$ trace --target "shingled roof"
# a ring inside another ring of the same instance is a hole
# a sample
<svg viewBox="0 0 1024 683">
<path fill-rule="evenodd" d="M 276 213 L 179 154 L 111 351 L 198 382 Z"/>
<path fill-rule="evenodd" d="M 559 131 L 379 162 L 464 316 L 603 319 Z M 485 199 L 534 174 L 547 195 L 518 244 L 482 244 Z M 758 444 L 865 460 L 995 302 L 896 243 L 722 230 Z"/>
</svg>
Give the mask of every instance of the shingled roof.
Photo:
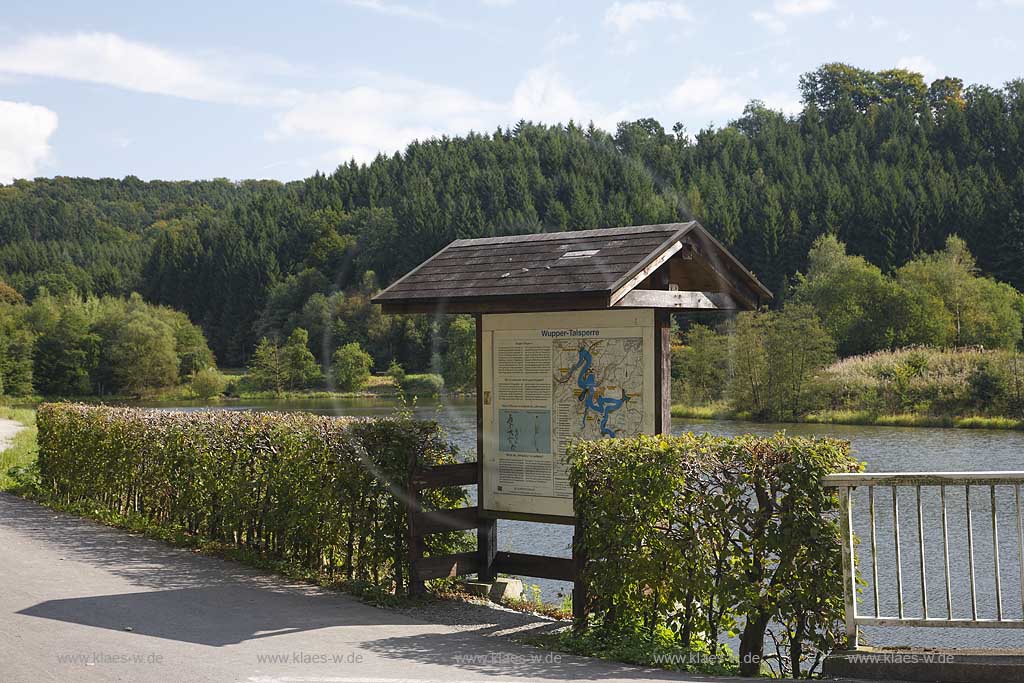
<svg viewBox="0 0 1024 683">
<path fill-rule="evenodd" d="M 422 312 L 440 310 L 451 312 L 508 312 L 532 310 L 559 310 L 611 307 L 629 290 L 648 280 L 655 269 L 672 270 L 685 286 L 687 277 L 703 290 L 734 294 L 746 304 L 739 307 L 754 307 L 772 294 L 696 221 L 681 223 L 459 240 L 453 242 L 373 298 L 389 312 Z M 699 257 L 688 273 L 670 260 L 692 263 L 694 256 Z M 718 275 L 709 279 L 707 271 Z"/>
</svg>

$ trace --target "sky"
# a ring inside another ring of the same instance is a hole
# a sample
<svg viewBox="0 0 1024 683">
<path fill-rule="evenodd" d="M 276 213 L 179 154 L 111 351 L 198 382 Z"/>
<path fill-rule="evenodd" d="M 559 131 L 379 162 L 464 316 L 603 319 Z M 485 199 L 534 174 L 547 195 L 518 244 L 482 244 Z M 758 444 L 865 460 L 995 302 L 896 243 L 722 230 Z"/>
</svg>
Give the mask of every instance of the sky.
<svg viewBox="0 0 1024 683">
<path fill-rule="evenodd" d="M 841 61 L 872 70 L 902 66 L 922 73 L 928 80 L 947 75 L 994 86 L 1024 75 L 1024 0 L 934 0 L 917 2 L 862 0 L 766 0 L 703 2 L 692 0 L 362 0 L 156 2 L 5 0 L 0 19 L 0 182 L 54 175 L 154 179 L 249 178 L 300 179 L 353 159 L 362 162 L 401 150 L 412 140 L 508 127 L 523 119 L 547 123 L 574 121 L 613 130 L 616 122 L 654 116 L 668 128 L 680 121 L 690 133 L 735 119 L 752 98 L 790 114 L 799 110 L 798 76 L 827 62 Z"/>
</svg>

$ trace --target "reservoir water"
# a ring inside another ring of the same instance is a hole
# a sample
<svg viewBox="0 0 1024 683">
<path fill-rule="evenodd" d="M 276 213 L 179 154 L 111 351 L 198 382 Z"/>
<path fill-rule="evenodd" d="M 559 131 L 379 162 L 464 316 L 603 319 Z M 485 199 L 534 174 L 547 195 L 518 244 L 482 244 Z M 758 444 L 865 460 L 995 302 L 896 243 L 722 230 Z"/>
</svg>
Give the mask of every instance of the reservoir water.
<svg viewBox="0 0 1024 683">
<path fill-rule="evenodd" d="M 850 441 L 855 455 L 873 472 L 1024 470 L 1024 432 L 1010 431 L 790 424 L 674 419 L 672 433 L 705 432 L 727 436 L 748 433 L 767 435 L 782 431 L 792 435 L 836 437 Z M 911 645 L 1024 648 L 1024 630 L 999 629 L 893 628 L 865 628 L 866 642 L 881 645 Z M 197 403 L 158 407 L 181 410 L 210 409 L 296 411 L 322 414 L 368 416 L 391 414 L 396 402 L 384 399 L 338 399 L 334 400 L 269 400 L 211 406 Z M 995 617 L 995 579 L 988 488 L 972 488 L 977 600 L 979 617 Z M 1021 618 L 1023 608 L 1019 588 L 1020 559 L 1014 541 L 1016 533 L 1012 488 L 1000 487 L 997 502 L 1003 611 L 1006 618 Z M 498 544 L 501 550 L 570 557 L 572 531 L 568 526 L 499 521 Z M 947 496 L 954 617 L 970 616 L 969 569 L 964 551 L 966 522 L 963 488 L 949 488 Z M 946 615 L 945 588 L 937 490 L 925 488 L 922 498 L 925 533 L 925 568 L 930 616 Z M 902 560 L 904 599 L 908 616 L 921 616 L 920 560 L 917 548 L 916 503 L 912 489 L 900 490 Z M 893 540 L 890 489 L 876 490 L 880 608 L 883 616 L 896 613 L 895 544 Z M 436 419 L 468 459 L 475 459 L 475 401 L 446 399 L 443 405 L 422 400 L 413 408 L 419 417 Z M 571 588 L 569 584 L 524 577 L 525 582 L 540 586 L 544 599 L 555 602 Z M 859 538 L 868 539 L 866 492 L 855 494 L 855 525 Z M 862 590 L 860 613 L 873 614 L 872 586 L 869 582 Z M 870 579 L 868 542 L 860 544 L 862 572 Z"/>
</svg>

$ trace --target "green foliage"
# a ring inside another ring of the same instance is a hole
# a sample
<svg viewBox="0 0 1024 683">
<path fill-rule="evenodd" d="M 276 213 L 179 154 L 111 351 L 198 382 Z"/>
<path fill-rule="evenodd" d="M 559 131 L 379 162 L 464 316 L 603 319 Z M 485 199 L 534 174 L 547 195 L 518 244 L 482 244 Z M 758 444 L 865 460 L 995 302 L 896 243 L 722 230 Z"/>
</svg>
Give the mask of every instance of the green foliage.
<svg viewBox="0 0 1024 683">
<path fill-rule="evenodd" d="M 197 398 L 206 400 L 220 395 L 224 393 L 227 387 L 227 379 L 216 368 L 208 367 L 197 371 L 191 376 L 188 387 L 191 393 Z"/>
<path fill-rule="evenodd" d="M 404 391 L 406 379 L 406 372 L 402 365 L 395 360 L 392 360 L 387 370 L 386 375 L 391 378 L 394 384 L 400 391 Z"/>
<path fill-rule="evenodd" d="M 358 342 L 352 342 L 338 348 L 333 355 L 331 363 L 331 372 L 337 389 L 344 391 L 358 391 L 364 388 L 370 376 L 373 360 L 371 356 L 362 349 Z"/>
<path fill-rule="evenodd" d="M 280 347 L 266 338 L 263 338 L 258 345 L 247 369 L 246 381 L 257 389 L 272 391 L 279 394 L 283 392 L 288 383 L 288 373 L 283 360 Z"/>
<path fill-rule="evenodd" d="M 878 277 L 861 266 L 871 264 L 887 275 L 921 254 L 941 250 L 950 234 L 960 234 L 985 274 L 1016 287 L 1024 287 L 1024 88 L 1018 79 L 998 89 L 945 77 L 926 86 L 918 75 L 902 70 L 873 71 L 828 63 L 800 80 L 806 108 L 793 118 L 752 102 L 737 120 L 690 135 L 679 125 L 668 131 L 649 117 L 621 123 L 611 132 L 592 127 L 520 123 L 510 129 L 412 143 L 402 154 L 380 156 L 368 164 L 349 163 L 298 182 L 230 181 L 179 182 L 62 178 L 22 181 L 0 188 L 0 277 L 31 301 L 41 293 L 124 296 L 138 290 L 148 301 L 173 306 L 201 326 L 221 364 L 245 366 L 260 338 L 285 340 L 297 326 L 309 330 L 313 352 L 324 365 L 338 346 L 357 341 L 383 370 L 394 358 L 410 371 L 427 369 L 437 343 L 448 338 L 447 318 L 384 316 L 367 301 L 377 285 L 386 285 L 456 238 L 698 219 L 780 296 L 796 272 L 808 272 L 807 251 L 818 236 L 833 234 L 866 262 L 853 269 L 869 287 Z M 930 329 L 887 341 L 892 320 L 861 294 L 847 309 L 835 302 L 836 318 L 818 312 L 844 354 L 932 341 Z M 954 343 L 1005 343 L 1003 328 L 986 324 Z M 859 306 L 878 331 L 847 325 Z M 916 320 L 930 322 L 937 310 L 909 311 Z M 210 363 L 196 362 L 178 370 L 182 377 Z"/>
<path fill-rule="evenodd" d="M 824 369 L 815 382 L 813 403 L 816 410 L 863 412 L 870 416 L 907 413 L 950 419 L 971 416 L 1004 417 L 1024 417 L 1024 360 L 1018 351 L 970 349 L 946 350 L 913 348 L 892 352 L 883 352 L 844 359 Z"/>
<path fill-rule="evenodd" d="M 38 447 L 36 435 L 35 410 L 22 408 L 0 407 L 0 417 L 21 423 L 24 428 L 17 432 L 9 444 L 0 453 L 0 491 L 15 491 L 29 493 L 35 491 L 38 483 L 38 469 L 36 461 Z"/>
<path fill-rule="evenodd" d="M 137 294 L 125 299 L 114 297 L 79 297 L 73 294 L 56 296 L 42 290 L 30 305 L 0 306 L 0 373 L 15 392 L 25 395 L 35 392 L 51 396 L 142 394 L 182 382 L 192 374 L 196 365 L 212 366 L 214 359 L 201 330 L 182 313 L 146 303 Z"/>
<path fill-rule="evenodd" d="M 35 337 L 24 320 L 25 307 L 0 304 L 0 393 L 12 396 L 27 396 L 33 394 L 33 358 L 35 347 Z"/>
<path fill-rule="evenodd" d="M 104 337 L 109 340 L 101 346 L 100 363 L 97 374 L 109 378 L 111 385 L 119 391 L 125 391 L 137 394 L 147 389 L 166 387 L 175 384 L 178 378 L 179 360 L 175 352 L 175 342 L 172 329 L 163 323 L 137 313 L 132 313 L 103 321 Z"/>
<path fill-rule="evenodd" d="M 685 333 L 683 346 L 674 348 L 672 352 L 672 376 L 680 385 L 680 393 L 678 397 L 688 404 L 703 404 L 721 400 L 724 395 L 728 381 L 729 365 L 729 349 L 727 339 L 707 326 L 696 324 Z"/>
<path fill-rule="evenodd" d="M 908 290 L 918 293 L 921 299 L 933 302 L 932 309 L 940 311 L 941 328 L 937 339 L 928 341 L 947 346 L 984 346 L 998 348 L 1014 348 L 1022 339 L 1021 303 L 1022 295 L 1012 287 L 978 275 L 975 260 L 962 239 L 951 235 L 942 250 L 911 261 L 898 270 L 897 278 Z"/>
<path fill-rule="evenodd" d="M 832 234 L 817 238 L 808 254 L 808 270 L 806 276 L 798 274 L 792 300 L 812 306 L 836 344 L 837 352 L 842 356 L 855 355 L 906 344 L 910 340 L 906 327 L 908 322 L 907 305 L 909 294 L 862 257 L 847 255 L 845 245 Z"/>
<path fill-rule="evenodd" d="M 431 373 L 420 373 L 416 374 L 407 374 L 402 383 L 401 388 L 404 393 L 411 396 L 437 396 L 443 393 L 446 384 L 444 378 L 439 375 Z"/>
<path fill-rule="evenodd" d="M 801 415 L 808 407 L 809 386 L 814 375 L 834 357 L 834 343 L 819 321 L 813 309 L 805 304 L 790 304 L 780 312 L 743 312 L 736 317 L 735 330 L 729 339 L 733 370 L 729 392 L 735 410 L 749 413 L 758 419 L 785 420 Z"/>
<path fill-rule="evenodd" d="M 473 317 L 466 315 L 455 316 L 449 325 L 446 340 L 447 349 L 442 362 L 442 374 L 446 385 L 455 390 L 464 390 L 468 388 L 475 388 L 476 374 L 476 325 Z"/>
<path fill-rule="evenodd" d="M 234 411 L 183 413 L 64 404 L 44 404 L 38 410 L 40 494 L 45 500 L 71 507 L 85 505 L 112 515 L 133 516 L 151 526 L 227 544 L 269 560 L 290 562 L 341 580 L 370 583 L 384 590 L 401 591 L 408 576 L 408 526 L 405 501 L 392 492 L 407 488 L 411 456 L 422 465 L 454 463 L 454 452 L 434 423 L 416 421 L 406 415 L 374 420 L 343 419 L 302 414 L 257 413 Z M 424 492 L 426 507 L 451 508 L 466 504 L 465 492 L 456 487 Z M 455 532 L 428 536 L 428 551 L 439 554 L 466 549 L 466 536 Z"/>
<path fill-rule="evenodd" d="M 745 675 L 757 675 L 763 661 L 778 674 L 807 675 L 834 646 L 842 630 L 843 594 L 837 496 L 820 485 L 822 475 L 859 470 L 859 464 L 849 456 L 849 443 L 834 440 L 744 436 L 730 439 L 708 435 L 687 434 L 677 437 L 641 437 L 577 443 L 570 447 L 571 476 L 586 563 L 583 570 L 589 596 L 590 630 L 603 637 L 623 642 L 657 638 L 664 646 L 721 655 L 723 631 L 740 632 L 739 669 Z M 763 643 L 771 622 L 787 626 L 779 644 L 787 656 L 766 657 Z"/>
<path fill-rule="evenodd" d="M 286 386 L 290 389 L 305 389 L 319 383 L 322 378 L 321 370 L 315 358 L 308 348 L 309 335 L 304 328 L 296 328 L 289 336 L 286 342 L 279 352 L 285 375 Z"/>
</svg>

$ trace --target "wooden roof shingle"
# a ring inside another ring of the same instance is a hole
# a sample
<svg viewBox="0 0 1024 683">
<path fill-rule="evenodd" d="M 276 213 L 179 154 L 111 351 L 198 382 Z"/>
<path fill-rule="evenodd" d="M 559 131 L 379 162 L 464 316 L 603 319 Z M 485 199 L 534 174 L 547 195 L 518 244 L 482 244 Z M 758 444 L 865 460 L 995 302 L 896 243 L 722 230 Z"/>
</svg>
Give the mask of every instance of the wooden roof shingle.
<svg viewBox="0 0 1024 683">
<path fill-rule="evenodd" d="M 682 223 L 456 240 L 373 298 L 391 312 L 438 310 L 451 312 L 489 310 L 554 310 L 585 307 L 607 307 L 612 294 L 687 237 L 705 236 L 731 260 L 731 267 L 746 275 L 755 289 L 759 289 L 770 298 L 771 294 L 695 221 Z M 577 305 L 565 305 L 568 299 Z M 528 301 L 530 306 L 517 305 Z"/>
</svg>

